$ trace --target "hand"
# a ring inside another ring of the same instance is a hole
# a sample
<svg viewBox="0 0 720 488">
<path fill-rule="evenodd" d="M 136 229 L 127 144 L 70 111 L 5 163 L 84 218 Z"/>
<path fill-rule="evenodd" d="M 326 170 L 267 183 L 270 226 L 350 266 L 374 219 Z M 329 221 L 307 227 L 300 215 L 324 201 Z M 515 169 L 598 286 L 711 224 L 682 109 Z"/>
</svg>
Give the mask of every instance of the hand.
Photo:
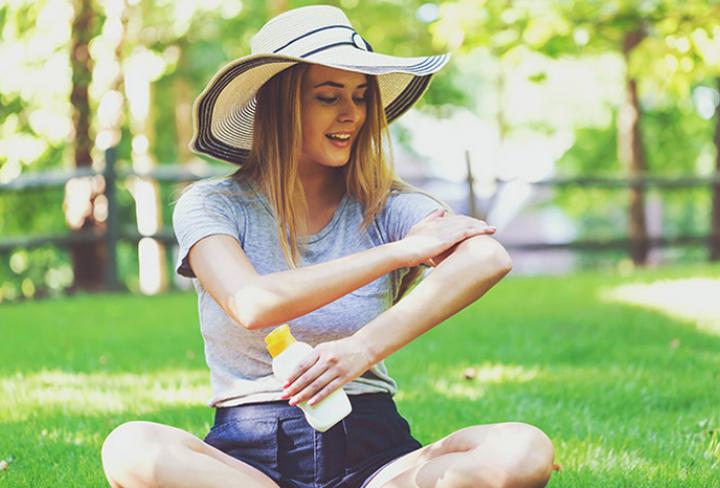
<svg viewBox="0 0 720 488">
<path fill-rule="evenodd" d="M 367 349 L 357 344 L 357 340 L 351 336 L 338 340 L 318 344 L 311 353 L 298 364 L 291 373 L 283 387 L 285 392 L 283 399 L 290 398 L 289 404 L 294 405 L 307 401 L 311 406 L 323 399 L 346 383 L 359 376 L 372 366 L 373 362 Z"/>
<path fill-rule="evenodd" d="M 449 215 L 443 208 L 433 212 L 413 226 L 405 237 L 399 243 L 405 250 L 407 266 L 415 266 L 424 263 L 434 267 L 452 253 L 458 244 L 468 238 L 479 235 L 487 235 L 495 233 L 496 228 L 488 225 L 484 221 L 463 215 Z"/>
</svg>

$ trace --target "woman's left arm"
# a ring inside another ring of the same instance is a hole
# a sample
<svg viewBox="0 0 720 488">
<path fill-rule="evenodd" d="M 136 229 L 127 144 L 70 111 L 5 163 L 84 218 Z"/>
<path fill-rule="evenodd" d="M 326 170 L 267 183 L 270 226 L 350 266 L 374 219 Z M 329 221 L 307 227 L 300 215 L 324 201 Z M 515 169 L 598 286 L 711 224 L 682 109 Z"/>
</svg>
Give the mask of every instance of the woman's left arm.
<svg viewBox="0 0 720 488">
<path fill-rule="evenodd" d="M 459 243 L 452 253 L 434 268 L 432 272 L 396 304 L 367 324 L 353 335 L 343 339 L 317 345 L 313 354 L 300 363 L 288 381 L 286 391 L 292 405 L 309 399 L 311 404 L 321 400 L 344 384 L 359 376 L 373 365 L 480 298 L 512 269 L 511 260 L 505 249 L 494 238 L 484 235 L 469 238 Z"/>
</svg>

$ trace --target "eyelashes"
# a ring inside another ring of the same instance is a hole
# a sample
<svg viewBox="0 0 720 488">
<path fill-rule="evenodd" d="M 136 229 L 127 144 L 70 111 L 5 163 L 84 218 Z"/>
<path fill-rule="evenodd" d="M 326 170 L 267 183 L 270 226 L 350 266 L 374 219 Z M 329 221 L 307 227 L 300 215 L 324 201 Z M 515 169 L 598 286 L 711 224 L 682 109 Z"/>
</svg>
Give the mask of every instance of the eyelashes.
<svg viewBox="0 0 720 488">
<path fill-rule="evenodd" d="M 336 97 L 325 97 L 317 96 L 316 98 L 322 103 L 330 105 L 336 102 L 339 99 Z M 355 102 L 355 103 L 362 104 L 366 103 L 367 99 L 366 97 L 352 97 Z"/>
</svg>

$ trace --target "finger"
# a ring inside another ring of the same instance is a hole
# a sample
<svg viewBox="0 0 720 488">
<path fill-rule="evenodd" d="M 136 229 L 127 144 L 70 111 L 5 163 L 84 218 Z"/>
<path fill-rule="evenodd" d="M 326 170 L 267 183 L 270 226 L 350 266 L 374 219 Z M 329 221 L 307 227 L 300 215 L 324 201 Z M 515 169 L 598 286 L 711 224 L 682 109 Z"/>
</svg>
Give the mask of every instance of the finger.
<svg viewBox="0 0 720 488">
<path fill-rule="evenodd" d="M 484 226 L 488 225 L 486 221 L 473 217 L 467 215 L 459 214 L 455 216 L 455 217 L 462 220 L 467 222 Z"/>
<path fill-rule="evenodd" d="M 443 216 L 445 212 L 445 209 L 436 209 L 426 216 L 425 219 L 431 219 Z"/>
<path fill-rule="evenodd" d="M 317 350 L 313 350 L 309 355 L 298 363 L 288 377 L 286 381 L 283 385 L 283 388 L 286 388 L 290 385 L 307 370 L 313 366 L 319 359 L 319 353 Z"/>
<path fill-rule="evenodd" d="M 457 239 L 464 239 L 473 235 L 485 234 L 494 233 L 496 230 L 495 226 L 479 225 L 474 224 L 470 225 L 465 224 L 455 228 L 454 232 L 447 232 L 452 235 L 455 235 Z"/>
<path fill-rule="evenodd" d="M 316 394 L 308 401 L 308 404 L 314 405 L 326 398 L 331 394 L 338 389 L 342 387 L 343 383 L 342 378 L 338 377 L 329 383 Z"/>
<path fill-rule="evenodd" d="M 464 230 L 465 239 L 471 237 L 479 235 L 485 235 L 494 233 L 496 229 L 489 227 L 482 227 L 478 228 L 475 227 Z"/>
<path fill-rule="evenodd" d="M 294 383 L 284 390 L 284 397 L 294 397 L 315 381 L 327 370 L 327 365 L 318 362 L 295 381 Z"/>
<path fill-rule="evenodd" d="M 313 382 L 290 398 L 289 403 L 292 406 L 302 403 L 310 399 L 319 392 L 323 390 L 326 385 L 330 383 L 338 377 L 337 373 L 331 370 L 327 370 Z"/>
<path fill-rule="evenodd" d="M 479 227 L 473 228 L 473 232 L 475 232 L 481 234 L 491 234 L 495 232 L 496 232 L 496 228 L 493 226 L 482 226 L 484 227 Z"/>
</svg>

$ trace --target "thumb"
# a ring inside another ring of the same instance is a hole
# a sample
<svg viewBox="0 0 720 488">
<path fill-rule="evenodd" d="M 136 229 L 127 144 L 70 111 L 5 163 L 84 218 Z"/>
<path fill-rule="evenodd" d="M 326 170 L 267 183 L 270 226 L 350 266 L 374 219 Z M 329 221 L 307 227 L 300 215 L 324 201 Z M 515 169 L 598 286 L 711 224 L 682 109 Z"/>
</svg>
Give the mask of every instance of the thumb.
<svg viewBox="0 0 720 488">
<path fill-rule="evenodd" d="M 430 219 L 443 216 L 446 212 L 445 209 L 441 208 L 442 209 L 437 209 L 433 211 L 424 218 L 429 219 Z"/>
</svg>

